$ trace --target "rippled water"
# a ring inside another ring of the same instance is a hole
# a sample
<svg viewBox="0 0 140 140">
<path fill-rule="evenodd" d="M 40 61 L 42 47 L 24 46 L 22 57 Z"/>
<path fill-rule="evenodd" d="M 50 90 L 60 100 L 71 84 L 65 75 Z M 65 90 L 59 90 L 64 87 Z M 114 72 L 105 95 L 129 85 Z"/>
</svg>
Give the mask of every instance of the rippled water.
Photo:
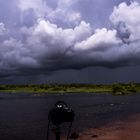
<svg viewBox="0 0 140 140">
<path fill-rule="evenodd" d="M 48 119 L 48 114 L 49 110 L 53 107 L 54 103 L 59 100 L 64 100 L 74 110 L 76 115 L 75 120 L 73 126 L 73 130 L 78 132 L 86 128 L 102 125 L 106 123 L 115 119 L 119 119 L 127 115 L 136 113 L 140 113 L 140 94 L 135 95 L 121 96 L 115 96 L 104 94 L 101 95 L 85 93 L 74 94 L 60 95 L 47 95 L 39 97 L 40 96 L 34 96 L 30 94 L 20 93 L 18 94 L 0 93 L 0 140 L 46 140 L 46 136 Z M 62 130 L 63 132 L 63 127 Z"/>
</svg>

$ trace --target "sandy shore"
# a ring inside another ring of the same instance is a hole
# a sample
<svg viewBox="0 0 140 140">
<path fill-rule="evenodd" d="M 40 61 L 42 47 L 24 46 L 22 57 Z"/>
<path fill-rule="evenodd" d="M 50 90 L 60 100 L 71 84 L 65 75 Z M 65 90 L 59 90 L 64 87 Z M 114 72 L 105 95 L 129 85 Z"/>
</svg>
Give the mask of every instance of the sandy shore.
<svg viewBox="0 0 140 140">
<path fill-rule="evenodd" d="M 129 116 L 129 117 L 123 120 L 112 123 L 107 125 L 103 127 L 97 128 L 92 128 L 84 132 L 81 132 L 79 135 L 79 136 L 78 140 L 140 140 L 140 114 L 133 116 Z"/>
</svg>

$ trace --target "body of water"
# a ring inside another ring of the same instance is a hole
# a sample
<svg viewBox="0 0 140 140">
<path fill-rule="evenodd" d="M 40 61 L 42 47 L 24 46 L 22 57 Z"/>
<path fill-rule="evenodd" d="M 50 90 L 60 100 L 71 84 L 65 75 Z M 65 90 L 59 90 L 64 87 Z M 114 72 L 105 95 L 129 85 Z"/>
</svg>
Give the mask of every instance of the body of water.
<svg viewBox="0 0 140 140">
<path fill-rule="evenodd" d="M 140 113 L 140 94 L 123 96 L 114 96 L 106 94 L 100 94 L 102 95 L 96 94 L 83 93 L 75 94 L 53 95 L 50 94 L 42 96 L 34 96 L 30 94 L 21 93 L 17 94 L 0 93 L 0 140 L 46 140 L 46 136 L 48 120 L 48 114 L 49 110 L 53 107 L 56 101 L 61 100 L 65 101 L 75 112 L 75 119 L 73 125 L 73 131 L 77 132 L 82 131 L 87 128 L 93 127 L 97 127 L 101 125 L 104 125 L 109 122 L 126 117 L 126 116 L 138 113 Z M 62 130 L 63 132 L 63 127 Z"/>
</svg>

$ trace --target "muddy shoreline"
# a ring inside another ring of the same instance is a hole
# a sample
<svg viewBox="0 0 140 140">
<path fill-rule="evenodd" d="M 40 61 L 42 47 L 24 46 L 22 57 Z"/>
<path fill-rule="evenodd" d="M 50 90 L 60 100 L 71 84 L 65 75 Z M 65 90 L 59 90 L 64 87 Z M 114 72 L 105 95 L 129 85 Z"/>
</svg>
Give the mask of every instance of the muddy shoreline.
<svg viewBox="0 0 140 140">
<path fill-rule="evenodd" d="M 80 133 L 79 132 L 79 136 L 78 140 L 133 140 L 139 140 L 140 138 L 140 114 L 136 114 L 134 115 L 128 116 L 127 118 L 120 120 L 107 124 L 104 126 L 96 128 L 91 128 L 84 131 Z"/>
</svg>

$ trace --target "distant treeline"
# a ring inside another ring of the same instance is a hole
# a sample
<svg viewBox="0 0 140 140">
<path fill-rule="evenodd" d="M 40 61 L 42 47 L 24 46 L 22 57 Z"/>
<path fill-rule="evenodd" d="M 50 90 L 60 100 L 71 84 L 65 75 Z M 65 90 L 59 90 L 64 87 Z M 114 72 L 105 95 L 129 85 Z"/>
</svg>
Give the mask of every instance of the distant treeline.
<svg viewBox="0 0 140 140">
<path fill-rule="evenodd" d="M 138 92 L 140 91 L 140 83 L 118 83 L 114 84 L 37 84 L 19 85 L 0 85 L 0 91 L 3 92 L 37 92 L 41 93 L 42 92 L 47 93 L 45 92 L 52 93 L 59 93 L 82 92 L 86 92 L 103 93 L 101 92 L 111 93 L 115 95 L 120 95 L 133 93 Z"/>
</svg>

